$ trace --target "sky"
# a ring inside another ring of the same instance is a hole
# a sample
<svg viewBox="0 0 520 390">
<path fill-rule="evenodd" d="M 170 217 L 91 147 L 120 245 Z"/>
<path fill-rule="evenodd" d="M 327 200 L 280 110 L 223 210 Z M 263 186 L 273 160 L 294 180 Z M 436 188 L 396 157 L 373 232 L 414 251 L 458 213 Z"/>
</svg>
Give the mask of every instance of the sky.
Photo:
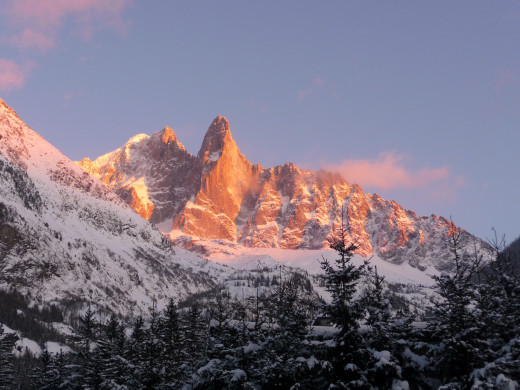
<svg viewBox="0 0 520 390">
<path fill-rule="evenodd" d="M 241 152 L 252 162 L 267 167 L 290 161 L 308 170 L 326 169 L 340 172 L 350 183 L 359 183 L 366 193 L 376 193 L 422 215 L 443 215 L 482 239 L 493 239 L 495 230 L 509 242 L 520 235 L 520 131 L 520 2 L 512 1 L 411 2 L 407 1 L 260 1 L 28 0 L 0 0 L 0 96 L 34 129 L 71 159 L 94 158 L 117 148 L 138 133 L 151 134 L 169 125 L 190 153 L 197 153 L 207 129 L 216 115 L 225 115 Z"/>
</svg>

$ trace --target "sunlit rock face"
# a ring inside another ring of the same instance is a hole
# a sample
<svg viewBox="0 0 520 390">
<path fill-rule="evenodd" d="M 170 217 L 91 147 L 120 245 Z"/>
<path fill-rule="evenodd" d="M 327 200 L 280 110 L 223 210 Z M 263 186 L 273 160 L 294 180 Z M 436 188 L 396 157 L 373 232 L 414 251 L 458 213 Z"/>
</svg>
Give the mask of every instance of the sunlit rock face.
<svg viewBox="0 0 520 390">
<path fill-rule="evenodd" d="M 171 229 L 196 237 L 227 240 L 248 247 L 257 247 L 295 249 L 317 249 L 328 246 L 329 241 L 343 224 L 348 225 L 348 239 L 358 246 L 357 252 L 365 257 L 373 254 L 395 263 L 407 261 L 415 266 L 425 268 L 444 251 L 449 251 L 447 237 L 451 222 L 435 216 L 420 218 L 395 202 L 387 201 L 377 195 L 366 195 L 358 185 L 349 183 L 338 174 L 322 171 L 315 172 L 300 169 L 291 163 L 269 168 L 251 164 L 239 150 L 233 138 L 227 119 L 219 115 L 209 127 L 197 156 L 188 154 L 169 127 L 151 136 L 140 135 L 133 138 L 121 148 L 93 161 L 86 159 L 78 163 L 87 171 L 98 177 L 112 188 L 143 217 L 159 224 L 166 233 Z M 469 242 L 472 236 L 464 232 L 465 242 Z"/>
<path fill-rule="evenodd" d="M 183 145 L 179 141 L 171 128 L 166 127 L 161 131 L 149 136 L 142 134 L 133 137 L 121 148 L 100 157 L 94 161 L 87 158 L 77 163 L 85 170 L 99 178 L 119 195 L 144 218 L 155 223 L 159 222 L 179 212 L 192 195 L 199 182 L 200 171 L 197 158 L 186 151 Z"/>
<path fill-rule="evenodd" d="M 237 229 L 234 222 L 241 208 L 242 200 L 248 192 L 255 177 L 253 166 L 240 152 L 231 134 L 228 121 L 223 117 L 219 116 L 212 123 L 205 136 L 197 157 L 200 169 L 200 185 L 194 189 L 194 199 L 186 204 L 183 211 L 176 217 L 172 227 L 182 229 L 185 233 L 208 238 L 222 238 L 230 240 L 235 240 L 237 236 Z"/>
<path fill-rule="evenodd" d="M 168 168 L 175 172 L 180 171 L 189 159 L 169 128 L 151 137 L 136 136 L 121 149 L 103 157 L 105 162 L 84 160 L 83 164 L 103 177 L 105 183 L 117 188 L 124 201 L 104 184 L 78 166 L 24 123 L 20 117 L 0 98 L 0 288 L 16 290 L 40 304 L 56 304 L 69 315 L 90 304 L 97 313 L 126 315 L 148 313 L 151 304 L 165 306 L 171 297 L 185 298 L 189 295 L 214 288 L 217 280 L 203 268 L 172 251 L 170 244 L 156 227 L 137 215 L 132 208 L 144 216 L 153 216 L 161 205 L 163 211 L 172 206 L 171 200 L 164 206 L 159 202 L 169 194 L 155 194 L 147 184 L 154 165 L 164 158 L 173 163 L 178 162 L 180 166 Z M 167 188 L 167 178 L 156 176 L 153 182 L 156 189 Z M 133 156 L 149 163 L 148 170 L 138 171 Z M 139 145 L 149 144 L 144 155 L 139 154 Z M 133 171 L 135 175 L 125 176 L 120 167 Z"/>
</svg>

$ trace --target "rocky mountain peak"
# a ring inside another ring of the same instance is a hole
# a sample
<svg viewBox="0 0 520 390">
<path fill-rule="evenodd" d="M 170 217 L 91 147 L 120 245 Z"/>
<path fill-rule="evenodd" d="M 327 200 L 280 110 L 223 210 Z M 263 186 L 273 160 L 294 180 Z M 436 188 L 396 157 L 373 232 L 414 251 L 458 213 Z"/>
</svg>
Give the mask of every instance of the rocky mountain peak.
<svg viewBox="0 0 520 390">
<path fill-rule="evenodd" d="M 182 260 L 173 253 L 158 230 L 135 213 L 129 206 L 136 208 L 129 198 L 124 201 L 105 185 L 83 170 L 31 129 L 2 101 L 0 105 L 0 265 L 0 285 L 7 289 L 15 288 L 22 293 L 32 297 L 41 304 L 69 302 L 76 297 L 77 307 L 91 302 L 103 313 L 111 311 L 121 314 L 144 311 L 154 302 L 165 305 L 169 297 L 179 297 L 214 286 L 213 282 L 205 275 L 198 275 L 178 262 Z M 91 168 L 95 167 L 107 183 L 119 181 L 121 167 L 131 169 L 134 163 L 118 157 L 127 151 L 120 148 L 97 161 L 84 160 Z M 135 165 L 143 166 L 146 161 L 136 149 L 145 147 L 148 142 L 144 140 L 132 144 L 130 157 L 139 158 Z M 143 176 L 149 172 L 142 172 L 132 190 L 143 199 L 147 193 Z"/>
<path fill-rule="evenodd" d="M 115 166 L 107 173 L 91 170 L 85 163 L 84 168 L 106 182 L 108 177 L 119 178 L 112 186 L 121 197 L 144 217 L 159 225 L 175 241 L 179 230 L 185 236 L 223 240 L 250 247 L 267 247 L 289 249 L 320 249 L 328 246 L 328 241 L 342 224 L 347 223 L 350 228 L 349 239 L 358 244 L 358 253 L 364 256 L 376 255 L 388 261 L 397 263 L 406 262 L 425 270 L 429 265 L 437 264 L 438 247 L 449 254 L 447 243 L 448 221 L 432 217 L 418 218 L 416 214 L 401 207 L 398 203 L 386 200 L 377 195 L 365 194 L 359 185 L 351 184 L 337 173 L 305 170 L 291 163 L 269 168 L 253 165 L 241 153 L 232 137 L 229 124 L 225 117 L 217 116 L 208 129 L 197 157 L 177 148 L 178 142 L 165 144 L 161 139 L 176 140 L 171 129 L 167 128 L 153 135 L 150 140 L 139 144 L 139 151 L 131 154 L 132 163 Z M 470 242 L 470 235 L 465 232 L 466 241 Z M 186 244 L 181 237 L 179 244 Z"/>
<path fill-rule="evenodd" d="M 215 161 L 222 153 L 224 149 L 229 149 L 238 150 L 237 146 L 232 137 L 228 120 L 223 116 L 217 116 L 213 121 L 206 133 L 201 147 L 198 154 L 198 157 L 204 164 L 209 160 Z"/>
<path fill-rule="evenodd" d="M 161 138 L 162 142 L 167 144 L 173 142 L 177 142 L 177 138 L 173 130 L 168 126 L 166 126 L 162 131 L 162 136 Z"/>
<path fill-rule="evenodd" d="M 129 147 L 134 144 L 142 142 L 142 141 L 147 139 L 151 136 L 147 136 L 149 135 L 142 133 L 144 134 L 139 134 L 134 136 L 127 141 L 125 145 L 127 147 Z"/>
<path fill-rule="evenodd" d="M 229 121 L 223 116 L 220 116 L 220 115 L 215 118 L 210 126 L 206 135 L 211 134 L 221 134 L 230 131 L 229 125 Z"/>
</svg>

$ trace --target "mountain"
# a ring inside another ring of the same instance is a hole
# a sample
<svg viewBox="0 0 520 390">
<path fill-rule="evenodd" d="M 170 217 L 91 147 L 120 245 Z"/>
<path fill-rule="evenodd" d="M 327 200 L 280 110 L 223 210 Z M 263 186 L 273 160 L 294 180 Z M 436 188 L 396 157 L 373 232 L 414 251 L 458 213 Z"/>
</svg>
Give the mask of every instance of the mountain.
<svg viewBox="0 0 520 390">
<path fill-rule="evenodd" d="M 0 99 L 0 287 L 5 289 L 14 288 L 38 303 L 55 303 L 70 310 L 91 304 L 102 310 L 113 311 L 121 314 L 144 311 L 155 301 L 161 304 L 171 297 L 179 299 L 193 293 L 207 290 L 215 286 L 215 278 L 221 270 L 215 265 L 192 255 L 189 261 L 175 253 L 157 228 L 134 212 L 131 207 L 102 183 L 84 171 L 25 124 L 4 101 Z"/>
<path fill-rule="evenodd" d="M 349 183 L 337 173 L 303 170 L 291 163 L 268 168 L 250 163 L 240 151 L 233 139 L 227 119 L 219 115 L 209 127 L 197 156 L 190 154 L 178 140 L 171 128 L 167 127 L 151 136 L 139 135 L 132 138 L 122 147 L 92 161 L 87 158 L 77 163 L 84 169 L 104 182 L 141 215 L 157 225 L 175 244 L 204 251 L 203 239 L 220 240 L 229 244 L 255 248 L 317 249 L 328 247 L 328 240 L 345 221 L 349 224 L 351 239 L 358 244 L 358 253 L 366 257 L 373 255 L 394 263 L 406 262 L 423 270 L 432 264 L 440 270 L 450 266 L 451 257 L 448 236 L 459 229 L 445 218 L 436 216 L 420 217 L 393 201 L 388 201 L 377 195 L 365 194 L 359 185 Z M 474 255 L 475 249 L 488 251 L 488 245 L 461 229 L 461 247 L 466 257 Z"/>
</svg>

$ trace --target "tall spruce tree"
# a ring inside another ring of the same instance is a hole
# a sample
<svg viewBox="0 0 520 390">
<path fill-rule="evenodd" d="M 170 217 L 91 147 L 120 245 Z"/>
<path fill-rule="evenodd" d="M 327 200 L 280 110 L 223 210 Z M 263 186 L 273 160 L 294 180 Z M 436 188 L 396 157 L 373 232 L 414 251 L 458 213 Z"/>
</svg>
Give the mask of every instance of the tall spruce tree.
<svg viewBox="0 0 520 390">
<path fill-rule="evenodd" d="M 369 268 L 368 261 L 364 261 L 361 265 L 357 266 L 352 263 L 352 258 L 354 255 L 354 251 L 358 248 L 356 244 L 349 241 L 348 236 L 348 227 L 341 226 L 336 237 L 331 238 L 329 244 L 330 248 L 336 251 L 338 256 L 333 266 L 325 257 L 320 262 L 326 287 L 332 298 L 331 304 L 326 307 L 327 312 L 340 330 L 341 335 L 354 332 L 359 328 L 359 321 L 363 315 L 363 308 L 360 301 L 354 299 L 357 285 Z"/>
<path fill-rule="evenodd" d="M 339 229 L 337 236 L 330 240 L 330 248 L 336 251 L 337 255 L 334 266 L 325 258 L 321 261 L 321 265 L 326 286 L 332 297 L 332 302 L 326 306 L 326 311 L 340 330 L 335 337 L 335 346 L 331 351 L 330 359 L 335 369 L 335 377 L 333 381 L 341 388 L 361 389 L 368 385 L 363 373 L 362 363 L 369 359 L 369 354 L 362 344 L 362 340 L 358 332 L 361 320 L 364 314 L 364 306 L 362 300 L 355 297 L 357 285 L 369 269 L 369 262 L 365 261 L 357 266 L 352 263 L 352 258 L 357 247 L 354 243 L 349 240 L 349 227 L 343 224 Z"/>
<path fill-rule="evenodd" d="M 161 327 L 159 314 L 154 303 L 150 310 L 149 325 L 145 332 L 144 347 L 142 358 L 143 371 L 142 376 L 142 380 L 143 388 L 148 389 L 156 388 L 161 382 L 162 371 L 161 364 L 161 352 L 163 348 L 162 341 L 160 334 Z"/>
<path fill-rule="evenodd" d="M 478 288 L 478 299 L 475 308 L 480 336 L 485 342 L 480 351 L 484 365 L 472 373 L 470 382 L 474 387 L 486 385 L 508 388 L 520 387 L 520 273 L 518 252 L 504 250 L 505 240 L 498 241 L 495 234 L 495 239 L 492 243 L 496 256 L 495 260 L 484 269 L 483 276 L 483 281 Z M 496 384 L 500 382 L 500 386 Z"/>
<path fill-rule="evenodd" d="M 56 354 L 51 354 L 45 349 L 40 359 L 44 368 L 40 373 L 40 377 L 37 378 L 36 385 L 34 387 L 43 390 L 56 390 L 66 388 L 65 384 L 66 382 L 66 358 L 62 351 Z"/>
<path fill-rule="evenodd" d="M 441 380 L 446 389 L 462 386 L 474 368 L 481 366 L 484 362 L 480 351 L 485 342 L 480 338 L 476 315 L 474 308 L 477 296 L 477 287 L 474 281 L 477 271 L 472 263 L 463 260 L 460 254 L 462 231 L 451 223 L 448 235 L 453 256 L 454 271 L 450 273 L 444 273 L 439 276 L 434 276 L 437 292 L 441 299 L 436 302 L 433 315 L 429 324 L 436 347 L 432 349 L 431 358 L 434 377 Z"/>
<path fill-rule="evenodd" d="M 126 356 L 129 366 L 129 375 L 127 379 L 127 382 L 130 388 L 143 388 L 142 378 L 143 374 L 143 353 L 146 334 L 145 335 L 144 320 L 140 314 L 135 320 L 131 335 L 130 335 L 126 351 Z"/>
<path fill-rule="evenodd" d="M 0 324 L 0 389 L 4 390 L 12 389 L 13 383 L 15 383 L 15 379 L 13 363 L 14 356 L 13 353 L 13 349 L 18 338 L 15 333 L 8 333 L 4 332 L 3 326 L 4 325 Z"/>
<path fill-rule="evenodd" d="M 199 366 L 205 362 L 207 355 L 207 351 L 209 338 L 208 325 L 207 319 L 203 310 L 199 302 L 195 301 L 184 315 L 182 320 L 184 333 L 185 353 L 185 362 L 194 368 Z"/>
<path fill-rule="evenodd" d="M 89 305 L 84 315 L 80 316 L 80 325 L 78 330 L 80 336 L 78 358 L 78 371 L 79 375 L 76 380 L 76 385 L 93 389 L 99 389 L 102 381 L 101 373 L 102 369 L 99 353 L 100 352 L 95 343 L 97 338 L 98 324 L 95 317 L 95 313 Z"/>
<path fill-rule="evenodd" d="M 183 337 L 181 333 L 179 317 L 176 304 L 171 298 L 159 319 L 159 327 L 158 336 L 160 340 L 162 348 L 160 355 L 161 365 L 164 371 L 163 384 L 165 388 L 178 384 L 181 376 L 181 370 L 180 368 L 183 363 L 182 358 Z"/>
<path fill-rule="evenodd" d="M 102 335 L 97 342 L 98 355 L 101 363 L 101 376 L 102 378 L 101 389 L 116 389 L 124 385 L 128 377 L 129 371 L 128 363 L 125 357 L 126 339 L 125 330 L 123 325 L 119 323 L 115 316 L 112 316 L 105 325 Z"/>
</svg>

